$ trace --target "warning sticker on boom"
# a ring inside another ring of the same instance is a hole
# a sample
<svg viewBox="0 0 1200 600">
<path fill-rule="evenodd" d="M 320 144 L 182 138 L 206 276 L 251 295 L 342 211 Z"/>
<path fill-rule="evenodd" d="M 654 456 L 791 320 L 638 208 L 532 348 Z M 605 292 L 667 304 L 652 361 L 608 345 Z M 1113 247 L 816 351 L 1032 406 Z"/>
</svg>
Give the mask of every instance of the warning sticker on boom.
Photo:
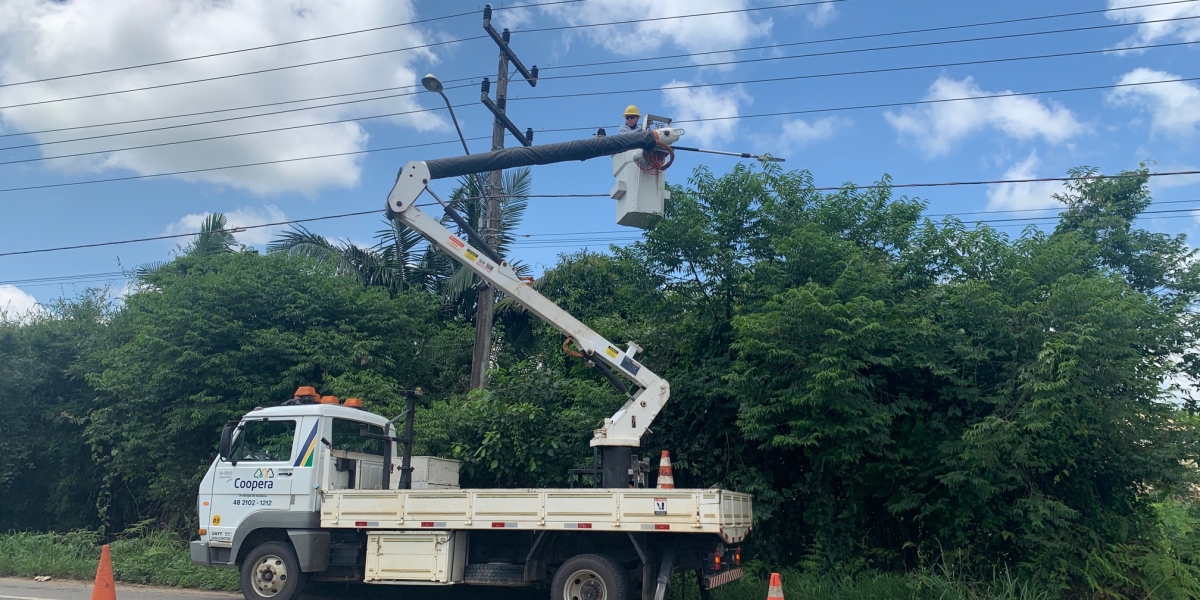
<svg viewBox="0 0 1200 600">
<path fill-rule="evenodd" d="M 621 367 L 628 372 L 636 376 L 640 370 L 641 366 L 636 362 L 627 356 L 621 361 Z"/>
<path fill-rule="evenodd" d="M 467 249 L 464 254 L 468 261 L 472 261 L 473 262 L 477 260 L 479 255 L 471 250 Z"/>
<path fill-rule="evenodd" d="M 605 352 L 609 357 L 614 359 L 618 356 L 619 352 L 614 348 L 610 346 L 606 348 Z"/>
<path fill-rule="evenodd" d="M 452 235 L 448 239 L 449 244 L 457 249 L 461 249 L 466 245 L 463 241 L 457 237 Z"/>
</svg>

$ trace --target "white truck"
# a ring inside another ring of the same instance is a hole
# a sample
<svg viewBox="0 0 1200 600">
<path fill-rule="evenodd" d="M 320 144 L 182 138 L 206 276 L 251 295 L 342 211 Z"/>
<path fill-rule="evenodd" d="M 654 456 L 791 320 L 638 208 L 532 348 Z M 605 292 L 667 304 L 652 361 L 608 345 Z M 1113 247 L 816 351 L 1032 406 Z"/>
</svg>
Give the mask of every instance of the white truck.
<svg viewBox="0 0 1200 600">
<path fill-rule="evenodd" d="M 612 156 L 619 223 L 646 223 L 646 216 L 662 212 L 665 196 L 661 156 L 683 131 L 664 129 L 443 159 L 409 162 L 400 172 L 388 199 L 388 212 L 566 335 L 578 355 L 627 395 L 627 402 L 595 432 L 592 442 L 599 465 L 573 472 L 580 483 L 590 479 L 593 486 L 558 489 L 460 489 L 457 462 L 433 457 L 411 457 L 414 393 L 409 393 L 406 413 L 392 420 L 361 409 L 361 401 L 318 396 L 314 388 L 304 388 L 278 406 L 257 408 L 222 430 L 219 454 L 202 480 L 198 499 L 199 539 L 191 543 L 191 559 L 204 566 L 240 568 L 242 593 L 249 600 L 297 598 L 307 580 L 403 585 L 469 585 L 522 586 L 548 581 L 552 600 L 663 600 L 673 572 L 694 569 L 704 590 L 740 578 L 741 544 L 752 528 L 752 497 L 723 489 L 646 489 L 648 465 L 632 453 L 669 397 L 669 384 L 633 358 L 640 348 L 632 341 L 622 350 L 539 294 L 444 203 L 446 210 L 469 235 L 464 241 L 413 204 L 424 191 L 432 180 L 519 166 Z M 397 432 L 395 423 L 403 416 L 405 432 Z"/>
</svg>

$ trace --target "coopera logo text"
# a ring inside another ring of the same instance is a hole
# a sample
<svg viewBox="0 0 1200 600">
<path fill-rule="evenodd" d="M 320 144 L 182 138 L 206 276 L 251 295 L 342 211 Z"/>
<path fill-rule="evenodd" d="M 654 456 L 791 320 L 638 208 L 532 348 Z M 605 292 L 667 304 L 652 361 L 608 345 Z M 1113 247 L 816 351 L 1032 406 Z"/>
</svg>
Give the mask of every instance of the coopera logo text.
<svg viewBox="0 0 1200 600">
<path fill-rule="evenodd" d="M 236 478 L 232 481 L 235 488 L 249 490 L 268 490 L 273 489 L 273 480 L 245 480 L 240 478 Z"/>
</svg>

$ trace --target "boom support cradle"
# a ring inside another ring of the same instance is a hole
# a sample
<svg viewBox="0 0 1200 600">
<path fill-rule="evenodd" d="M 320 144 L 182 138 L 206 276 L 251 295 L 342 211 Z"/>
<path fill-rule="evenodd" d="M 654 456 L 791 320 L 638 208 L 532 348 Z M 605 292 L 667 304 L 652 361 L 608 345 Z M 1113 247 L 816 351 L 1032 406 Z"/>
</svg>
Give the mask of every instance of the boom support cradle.
<svg viewBox="0 0 1200 600">
<path fill-rule="evenodd" d="M 494 262 L 482 251 L 460 238 L 435 219 L 415 206 L 415 201 L 426 189 L 432 179 L 429 164 L 424 161 L 413 161 L 405 165 L 387 199 L 388 209 L 392 214 L 491 285 L 507 294 L 543 320 L 573 340 L 587 359 L 599 362 L 633 382 L 635 386 L 624 405 L 594 432 L 591 447 L 639 447 L 641 437 L 670 398 L 670 384 L 633 358 L 640 348 L 632 342 L 623 350 L 572 316 L 521 279 L 507 261 Z M 660 130 L 652 133 L 651 144 L 668 144 L 678 139 L 681 130 Z M 596 148 L 593 157 L 611 153 L 611 143 Z M 437 178 L 462 175 L 443 168 L 446 173 Z M 562 160 L 582 160 L 578 152 Z M 534 164 L 563 161 L 550 159 L 538 161 Z M 630 136 L 632 148 L 638 147 L 634 136 Z M 523 166 L 510 161 L 506 166 Z M 475 160 L 486 155 L 471 155 Z"/>
</svg>

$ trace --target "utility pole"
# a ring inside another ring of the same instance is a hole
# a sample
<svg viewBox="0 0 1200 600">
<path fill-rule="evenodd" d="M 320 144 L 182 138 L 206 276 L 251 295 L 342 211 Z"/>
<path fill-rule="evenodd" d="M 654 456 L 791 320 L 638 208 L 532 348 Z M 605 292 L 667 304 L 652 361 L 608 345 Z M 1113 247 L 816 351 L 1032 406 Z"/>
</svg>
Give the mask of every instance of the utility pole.
<svg viewBox="0 0 1200 600">
<path fill-rule="evenodd" d="M 492 151 L 504 149 L 506 129 L 510 132 L 525 146 L 531 146 L 533 134 L 531 127 L 522 134 L 506 115 L 506 99 L 508 83 L 508 73 L 511 62 L 531 86 L 537 86 L 537 66 L 527 69 L 509 47 L 510 33 L 507 28 L 498 34 L 491 24 L 492 8 L 489 3 L 484 10 L 483 28 L 500 48 L 496 81 L 496 101 L 492 101 L 489 95 L 490 81 L 484 78 L 481 91 L 481 101 L 494 115 Z M 495 296 L 491 287 L 484 283 L 478 289 L 474 347 L 469 387 L 482 390 L 486 385 L 486 373 L 491 357 Z M 490 171 L 485 190 L 480 190 L 482 203 L 478 227 L 486 244 L 495 250 L 499 240 L 501 213 L 501 196 L 503 192 L 503 172 L 499 170 Z"/>
</svg>

